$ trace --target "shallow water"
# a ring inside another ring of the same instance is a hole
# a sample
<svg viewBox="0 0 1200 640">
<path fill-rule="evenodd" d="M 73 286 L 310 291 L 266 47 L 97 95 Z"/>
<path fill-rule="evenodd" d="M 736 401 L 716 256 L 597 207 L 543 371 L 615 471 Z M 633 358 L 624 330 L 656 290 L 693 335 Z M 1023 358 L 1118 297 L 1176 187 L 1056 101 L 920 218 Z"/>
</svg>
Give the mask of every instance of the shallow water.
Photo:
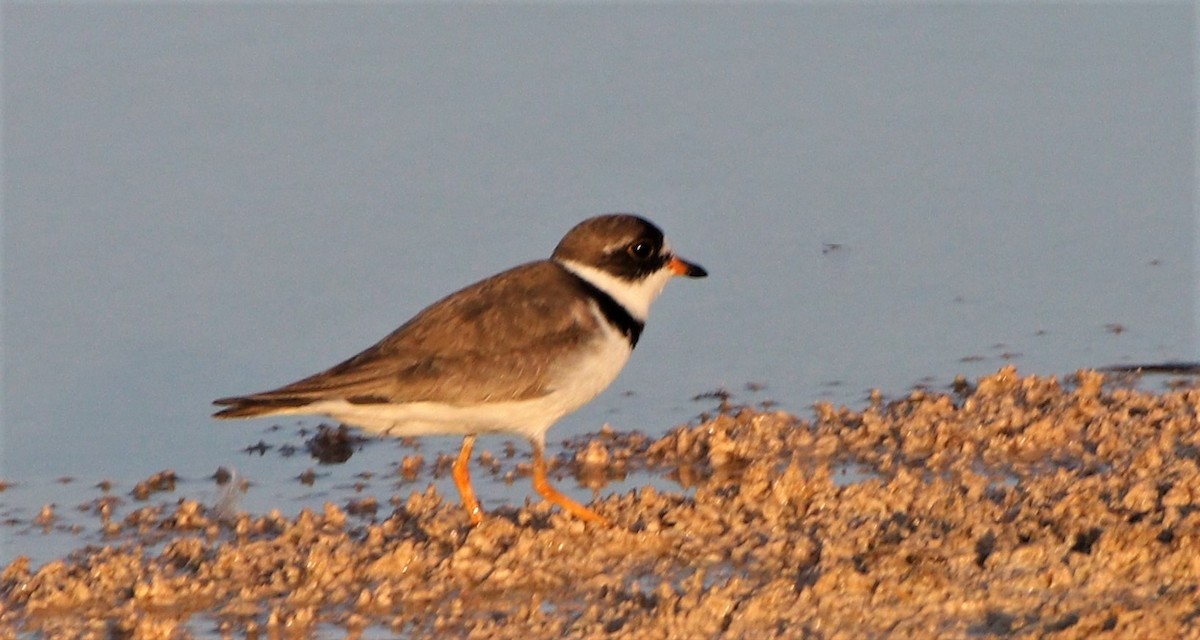
<svg viewBox="0 0 1200 640">
<path fill-rule="evenodd" d="M 63 550 L 56 537 L 26 530 L 45 503 L 66 514 L 109 479 L 120 496 L 153 472 L 172 468 L 183 479 L 172 498 L 218 499 L 209 475 L 232 467 L 254 484 L 241 502 L 248 510 L 291 512 L 349 492 L 361 471 L 385 474 L 404 452 L 396 443 L 371 444 L 311 489 L 294 480 L 313 460 L 243 453 L 273 422 L 217 423 L 209 418 L 211 398 L 270 388 L 329 366 L 370 344 L 441 295 L 508 266 L 545 256 L 575 221 L 606 210 L 638 210 L 661 224 L 678 253 L 707 267 L 708 280 L 672 283 L 656 305 L 638 351 L 614 387 L 550 432 L 551 443 L 603 426 L 659 434 L 712 408 L 692 396 L 724 387 L 750 403 L 769 399 L 802 416 L 817 399 L 860 406 L 872 386 L 893 397 L 920 383 L 937 388 L 1015 362 L 1023 373 L 1063 375 L 1082 367 L 1196 358 L 1193 16 L 1190 6 L 1071 6 L 457 7 L 386 5 L 354 7 L 11 5 L 4 10 L 3 428 L 0 432 L 0 512 L 17 523 L 0 528 L 0 562 L 21 553 L 49 559 Z M 521 503 L 530 493 L 527 482 L 499 483 L 476 471 L 485 507 Z M 426 458 L 457 450 L 451 438 L 422 443 Z"/>
</svg>

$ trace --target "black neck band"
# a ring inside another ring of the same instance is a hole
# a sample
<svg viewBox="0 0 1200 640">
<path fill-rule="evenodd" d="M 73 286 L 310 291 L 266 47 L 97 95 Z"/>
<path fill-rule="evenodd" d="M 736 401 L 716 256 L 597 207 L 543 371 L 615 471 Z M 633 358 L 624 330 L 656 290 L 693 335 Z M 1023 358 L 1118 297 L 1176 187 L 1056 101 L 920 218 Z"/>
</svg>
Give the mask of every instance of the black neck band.
<svg viewBox="0 0 1200 640">
<path fill-rule="evenodd" d="M 597 304 L 599 309 L 609 324 L 621 332 L 629 342 L 631 349 L 636 346 L 644 327 L 644 322 L 634 317 L 625 307 L 615 300 L 612 296 L 577 274 L 567 270 L 578 281 L 582 288 Z"/>
</svg>

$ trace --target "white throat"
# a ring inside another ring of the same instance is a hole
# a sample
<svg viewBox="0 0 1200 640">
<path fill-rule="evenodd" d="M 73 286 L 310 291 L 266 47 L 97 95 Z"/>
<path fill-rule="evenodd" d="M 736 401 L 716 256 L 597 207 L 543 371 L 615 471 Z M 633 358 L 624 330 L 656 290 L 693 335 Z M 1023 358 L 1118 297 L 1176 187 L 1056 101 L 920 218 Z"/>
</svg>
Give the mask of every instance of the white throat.
<svg viewBox="0 0 1200 640">
<path fill-rule="evenodd" d="M 635 318 L 643 322 L 647 319 L 650 305 L 656 299 L 673 273 L 665 267 L 639 281 L 626 281 L 594 267 L 570 260 L 557 260 L 562 266 L 606 293 L 625 308 Z"/>
</svg>

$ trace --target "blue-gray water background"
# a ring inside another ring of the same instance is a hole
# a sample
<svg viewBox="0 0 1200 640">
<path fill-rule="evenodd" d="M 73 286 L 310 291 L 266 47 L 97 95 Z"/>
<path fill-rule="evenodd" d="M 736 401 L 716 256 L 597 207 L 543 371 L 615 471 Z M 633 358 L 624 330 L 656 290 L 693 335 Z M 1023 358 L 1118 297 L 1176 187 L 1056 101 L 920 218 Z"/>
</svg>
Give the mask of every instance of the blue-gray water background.
<svg viewBox="0 0 1200 640">
<path fill-rule="evenodd" d="M 710 279 L 670 283 L 628 368 L 609 391 L 552 430 L 550 441 L 611 425 L 658 434 L 711 406 L 690 398 L 719 387 L 805 415 L 817 399 L 858 406 L 871 386 L 894 397 L 918 383 L 945 385 L 957 374 L 983 376 L 1011 360 L 1022 372 L 1055 375 L 1110 364 L 1196 358 L 1196 13 L 1187 2 L 1110 4 L 463 5 L 5 4 L 0 11 L 3 40 L 2 406 L 0 516 L 26 523 L 49 501 L 65 516 L 106 478 L 122 493 L 151 472 L 171 468 L 187 481 L 178 493 L 209 501 L 213 470 L 233 466 L 254 482 L 246 506 L 293 511 L 332 498 L 362 470 L 383 471 L 401 452 L 378 445 L 329 472 L 334 489 L 314 490 L 294 479 L 312 460 L 243 454 L 270 423 L 217 423 L 209 418 L 212 398 L 270 388 L 327 367 L 371 344 L 439 296 L 519 262 L 545 257 L 565 231 L 584 217 L 608 211 L 638 211 L 658 221 L 679 253 L 708 267 Z M 51 537 L 20 524 L 0 529 L 0 566 L 20 552 L 42 560 L 55 548 Z M 522 483 L 483 486 L 484 504 L 519 503 L 532 492 Z M 436 438 L 425 451 L 454 451 L 456 441 Z"/>
</svg>

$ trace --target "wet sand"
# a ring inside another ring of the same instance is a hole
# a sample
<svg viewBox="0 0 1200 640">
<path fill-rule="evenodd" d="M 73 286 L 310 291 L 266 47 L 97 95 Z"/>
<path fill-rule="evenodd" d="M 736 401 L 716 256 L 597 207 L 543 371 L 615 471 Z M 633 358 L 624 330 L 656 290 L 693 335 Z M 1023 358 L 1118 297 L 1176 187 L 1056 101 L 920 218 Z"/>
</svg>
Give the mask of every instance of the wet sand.
<svg viewBox="0 0 1200 640">
<path fill-rule="evenodd" d="M 1161 393 L 1132 390 L 1099 373 L 1084 371 L 1066 379 L 1020 377 L 1010 368 L 946 394 L 921 391 L 858 411 L 821 404 L 807 417 L 736 407 L 697 426 L 676 428 L 659 440 L 608 431 L 568 445 L 575 462 L 560 467 L 561 482 L 591 482 L 641 469 L 676 478 L 688 491 L 669 492 L 647 487 L 592 503 L 618 526 L 587 525 L 540 504 L 498 510 L 473 529 L 455 497 L 428 490 L 381 504 L 361 498 L 289 519 L 275 514 L 219 517 L 215 508 L 188 500 L 131 510 L 121 518 L 96 503 L 94 524 L 113 540 L 37 567 L 19 557 L 0 570 L 0 636 L 175 638 L 197 637 L 278 638 L 383 636 L 508 638 L 883 637 L 1199 637 L 1200 625 L 1200 391 L 1194 386 Z M 148 492 L 170 492 L 170 476 L 146 481 Z"/>
</svg>

